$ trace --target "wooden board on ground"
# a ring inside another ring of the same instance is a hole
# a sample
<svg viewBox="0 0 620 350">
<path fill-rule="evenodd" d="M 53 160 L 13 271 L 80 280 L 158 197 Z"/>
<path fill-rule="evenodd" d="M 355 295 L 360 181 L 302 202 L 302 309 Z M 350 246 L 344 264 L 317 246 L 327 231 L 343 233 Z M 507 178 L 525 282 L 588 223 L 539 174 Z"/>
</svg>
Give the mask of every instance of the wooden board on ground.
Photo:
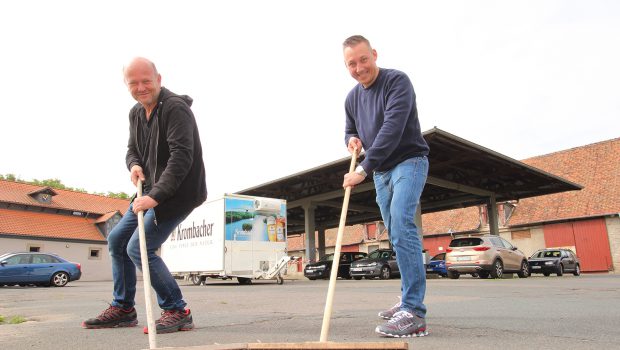
<svg viewBox="0 0 620 350">
<path fill-rule="evenodd" d="M 305 342 L 303 343 L 255 343 L 223 344 L 218 344 L 201 346 L 181 347 L 167 347 L 161 349 L 190 350 L 288 350 L 375 350 L 408 350 L 408 343 L 404 342 L 388 342 L 384 343 L 378 342 L 350 342 L 346 343 L 328 342 Z"/>
</svg>

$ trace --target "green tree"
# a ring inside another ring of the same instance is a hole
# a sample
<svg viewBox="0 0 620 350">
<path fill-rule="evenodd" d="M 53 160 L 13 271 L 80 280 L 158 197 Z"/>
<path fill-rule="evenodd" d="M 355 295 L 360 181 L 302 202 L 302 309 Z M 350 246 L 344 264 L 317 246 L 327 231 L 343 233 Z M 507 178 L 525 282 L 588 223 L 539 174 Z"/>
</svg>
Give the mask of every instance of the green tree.
<svg viewBox="0 0 620 350">
<path fill-rule="evenodd" d="M 72 188 L 69 188 L 63 184 L 62 184 L 61 180 L 57 179 L 51 179 L 41 180 L 35 179 L 31 182 L 36 185 L 43 186 L 60 189 L 64 189 L 73 190 Z"/>
<path fill-rule="evenodd" d="M 22 182 L 21 180 L 17 178 L 14 174 L 8 174 L 4 175 L 4 176 L 0 174 L 0 179 L 5 180 L 18 182 Z"/>
</svg>

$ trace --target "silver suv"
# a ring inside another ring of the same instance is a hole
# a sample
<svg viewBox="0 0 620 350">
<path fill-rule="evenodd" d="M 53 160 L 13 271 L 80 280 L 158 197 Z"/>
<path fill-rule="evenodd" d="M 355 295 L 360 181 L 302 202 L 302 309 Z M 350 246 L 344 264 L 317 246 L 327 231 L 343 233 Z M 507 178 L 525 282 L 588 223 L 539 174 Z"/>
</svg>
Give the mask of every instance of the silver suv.
<svg viewBox="0 0 620 350">
<path fill-rule="evenodd" d="M 478 273 L 480 278 L 501 278 L 505 272 L 516 272 L 520 278 L 526 278 L 530 275 L 527 257 L 513 245 L 499 236 L 485 235 L 485 236 L 461 238 L 453 239 L 446 250 L 446 265 L 448 277 L 454 279 L 458 279 L 461 273 Z"/>
</svg>

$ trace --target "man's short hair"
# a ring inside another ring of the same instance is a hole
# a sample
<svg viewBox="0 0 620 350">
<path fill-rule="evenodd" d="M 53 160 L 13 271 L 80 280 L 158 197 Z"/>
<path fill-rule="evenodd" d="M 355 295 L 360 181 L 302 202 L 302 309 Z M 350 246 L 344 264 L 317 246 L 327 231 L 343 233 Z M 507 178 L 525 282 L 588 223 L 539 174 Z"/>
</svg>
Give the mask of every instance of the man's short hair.
<svg viewBox="0 0 620 350">
<path fill-rule="evenodd" d="M 356 46 L 358 44 L 362 43 L 362 42 L 367 44 L 369 48 L 373 49 L 372 48 L 369 41 L 364 37 L 361 35 L 353 35 L 345 40 L 343 43 L 343 49 L 350 47 Z"/>
</svg>

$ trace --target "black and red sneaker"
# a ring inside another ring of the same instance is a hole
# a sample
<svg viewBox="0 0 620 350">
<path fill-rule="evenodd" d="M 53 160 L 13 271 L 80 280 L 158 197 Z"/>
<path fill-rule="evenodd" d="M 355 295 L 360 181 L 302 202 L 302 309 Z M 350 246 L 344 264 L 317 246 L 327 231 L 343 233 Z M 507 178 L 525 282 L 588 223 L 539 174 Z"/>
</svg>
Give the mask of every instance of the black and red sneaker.
<svg viewBox="0 0 620 350">
<path fill-rule="evenodd" d="M 93 329 L 104 328 L 127 327 L 132 327 L 138 325 L 137 314 L 135 308 L 127 309 L 122 309 L 122 308 L 111 305 L 99 315 L 97 317 L 86 320 L 82 323 L 82 328 Z"/>
<path fill-rule="evenodd" d="M 157 334 L 170 333 L 180 331 L 188 331 L 193 329 L 194 327 L 192 316 L 190 310 L 186 309 L 187 310 L 166 310 L 162 311 L 160 319 L 155 322 Z M 144 327 L 144 334 L 148 334 L 148 327 Z"/>
</svg>

